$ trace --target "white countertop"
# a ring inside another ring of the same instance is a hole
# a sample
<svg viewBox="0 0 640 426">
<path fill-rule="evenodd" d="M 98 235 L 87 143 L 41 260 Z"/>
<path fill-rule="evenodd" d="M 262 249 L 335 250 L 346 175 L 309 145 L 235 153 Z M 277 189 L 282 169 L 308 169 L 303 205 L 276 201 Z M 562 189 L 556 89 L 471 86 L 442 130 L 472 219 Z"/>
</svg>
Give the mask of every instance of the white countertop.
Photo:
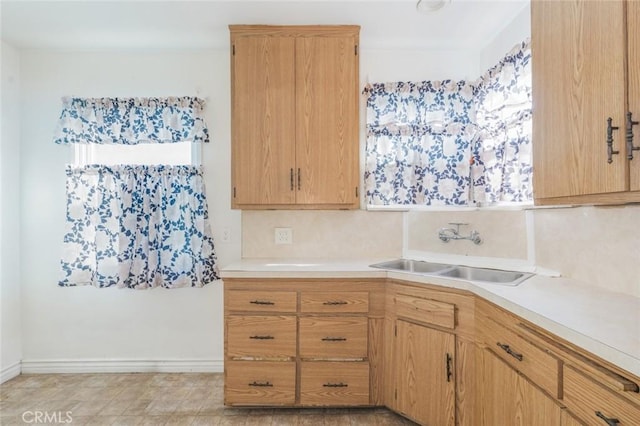
<svg viewBox="0 0 640 426">
<path fill-rule="evenodd" d="M 601 289 L 575 280 L 560 277 L 556 278 L 536 275 L 514 287 L 495 284 L 485 284 L 442 277 L 381 270 L 368 265 L 391 259 L 336 260 L 332 259 L 245 259 L 222 268 L 221 278 L 391 278 L 467 290 L 492 302 L 568 341 L 640 377 L 640 298 Z"/>
</svg>

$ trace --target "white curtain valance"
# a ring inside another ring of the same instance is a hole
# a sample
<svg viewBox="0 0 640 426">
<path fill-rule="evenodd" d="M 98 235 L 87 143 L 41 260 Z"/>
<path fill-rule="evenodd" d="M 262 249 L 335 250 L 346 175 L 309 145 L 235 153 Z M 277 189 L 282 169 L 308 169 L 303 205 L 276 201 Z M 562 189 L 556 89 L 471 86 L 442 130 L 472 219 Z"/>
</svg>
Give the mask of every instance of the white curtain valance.
<svg viewBox="0 0 640 426">
<path fill-rule="evenodd" d="M 63 108 L 55 133 L 54 142 L 58 144 L 81 143 L 114 144 L 134 145 L 140 143 L 166 143 L 190 141 L 195 142 L 209 142 L 209 133 L 204 118 L 204 100 L 193 97 L 141 98 L 68 98 L 62 98 Z"/>
</svg>

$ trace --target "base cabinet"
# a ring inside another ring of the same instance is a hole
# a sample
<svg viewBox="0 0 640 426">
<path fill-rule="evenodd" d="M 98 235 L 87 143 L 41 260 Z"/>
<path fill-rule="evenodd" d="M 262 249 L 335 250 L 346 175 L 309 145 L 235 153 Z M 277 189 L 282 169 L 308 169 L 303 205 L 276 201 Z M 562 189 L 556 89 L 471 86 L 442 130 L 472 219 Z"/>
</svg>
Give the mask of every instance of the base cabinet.
<svg viewBox="0 0 640 426">
<path fill-rule="evenodd" d="M 486 349 L 481 352 L 481 378 L 478 391 L 481 416 L 480 423 L 483 426 L 509 425 L 518 426 L 561 426 L 562 409 L 555 401 L 529 382 L 490 350 Z"/>
<path fill-rule="evenodd" d="M 454 373 L 455 335 L 398 319 L 396 323 L 395 347 L 396 353 L 393 367 L 395 371 L 395 410 L 423 425 L 455 426 L 455 377 Z"/>
</svg>

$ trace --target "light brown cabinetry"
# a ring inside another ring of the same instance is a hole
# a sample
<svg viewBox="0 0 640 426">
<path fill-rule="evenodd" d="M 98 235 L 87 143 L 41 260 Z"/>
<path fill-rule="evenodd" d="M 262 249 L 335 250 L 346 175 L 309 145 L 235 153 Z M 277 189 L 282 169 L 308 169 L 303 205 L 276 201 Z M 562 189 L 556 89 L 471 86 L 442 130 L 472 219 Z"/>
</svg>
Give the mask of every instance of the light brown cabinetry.
<svg viewBox="0 0 640 426">
<path fill-rule="evenodd" d="M 383 339 L 384 293 L 384 282 L 366 282 L 355 280 L 292 280 L 270 279 L 263 280 L 225 279 L 225 405 L 340 406 L 380 405 L 382 400 L 381 359 Z"/>
<path fill-rule="evenodd" d="M 617 0 L 609 1 L 554 1 L 534 0 L 532 4 L 533 123 L 534 195 L 536 204 L 615 204 L 640 201 L 640 151 L 633 151 L 625 137 L 633 130 L 635 147 L 640 145 L 640 126 L 632 127 L 626 115 L 631 112 L 634 122 L 640 120 L 640 26 L 640 2 Z M 608 155 L 607 118 L 611 118 L 612 132 L 611 155 Z"/>
<path fill-rule="evenodd" d="M 261 26 L 231 25 L 230 30 L 231 35 L 232 123 L 232 207 L 245 209 L 288 208 L 358 208 L 359 159 L 358 114 L 359 59 L 358 50 L 359 26 Z"/>
</svg>

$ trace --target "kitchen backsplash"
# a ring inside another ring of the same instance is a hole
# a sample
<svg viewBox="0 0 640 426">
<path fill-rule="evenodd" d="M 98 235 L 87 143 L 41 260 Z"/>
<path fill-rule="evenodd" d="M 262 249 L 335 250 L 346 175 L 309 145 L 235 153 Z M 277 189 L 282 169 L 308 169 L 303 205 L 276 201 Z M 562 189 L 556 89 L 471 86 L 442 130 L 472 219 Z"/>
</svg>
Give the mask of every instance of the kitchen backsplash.
<svg viewBox="0 0 640 426">
<path fill-rule="evenodd" d="M 457 211 L 371 212 L 362 210 L 350 211 L 242 211 L 242 257 L 277 258 L 281 257 L 306 258 L 314 257 L 335 258 L 395 258 L 403 255 L 403 219 L 406 220 L 406 251 L 416 253 L 471 256 L 535 264 L 589 284 L 640 297 L 640 205 L 614 207 L 589 207 L 540 209 L 525 211 L 512 210 Z M 438 238 L 438 229 L 449 226 L 448 222 L 461 222 L 470 224 L 460 228 L 460 234 L 467 235 L 473 230 L 477 230 L 484 241 L 480 246 L 466 240 L 443 242 Z M 275 227 L 287 227 L 292 229 L 294 243 L 287 245 L 274 244 Z"/>
</svg>

